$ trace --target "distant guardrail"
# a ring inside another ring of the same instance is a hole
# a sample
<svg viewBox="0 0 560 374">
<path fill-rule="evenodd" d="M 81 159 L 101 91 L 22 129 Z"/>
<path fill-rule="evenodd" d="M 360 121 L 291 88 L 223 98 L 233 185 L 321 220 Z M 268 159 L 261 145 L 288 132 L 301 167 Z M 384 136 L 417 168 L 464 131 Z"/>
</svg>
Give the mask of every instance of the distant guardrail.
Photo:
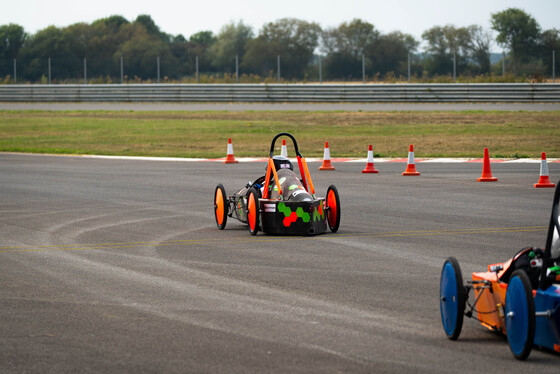
<svg viewBox="0 0 560 374">
<path fill-rule="evenodd" d="M 463 84 L 454 84 L 98 84 L 76 85 L 0 85 L 0 102 L 183 102 L 329 102 L 560 102 L 560 84 Z"/>
</svg>

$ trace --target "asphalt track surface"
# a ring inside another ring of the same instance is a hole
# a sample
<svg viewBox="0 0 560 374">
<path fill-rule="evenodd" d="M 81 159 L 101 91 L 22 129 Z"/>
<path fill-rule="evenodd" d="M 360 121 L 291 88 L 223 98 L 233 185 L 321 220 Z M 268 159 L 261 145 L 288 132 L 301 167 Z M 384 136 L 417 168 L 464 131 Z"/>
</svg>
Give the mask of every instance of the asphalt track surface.
<svg viewBox="0 0 560 374">
<path fill-rule="evenodd" d="M 149 103 L 23 103 L 0 103 L 0 110 L 36 110 L 59 111 L 89 111 L 105 110 L 110 111 L 480 111 L 560 111 L 560 103 L 274 103 Z"/>
<path fill-rule="evenodd" d="M 382 373 L 517 372 L 559 373 L 560 356 L 534 349 L 526 363 L 514 360 L 504 338 L 487 330 L 473 320 L 466 320 L 459 341 L 448 341 L 441 327 L 438 296 L 440 271 L 445 257 L 456 256 L 466 278 L 473 271 L 485 271 L 488 264 L 506 260 L 524 246 L 544 246 L 554 189 L 533 189 L 538 177 L 538 164 L 494 164 L 491 169 L 498 183 L 478 183 L 481 163 L 439 164 L 418 164 L 419 177 L 401 177 L 405 163 L 380 163 L 377 175 L 360 174 L 363 165 L 356 163 L 335 164 L 336 172 L 318 172 L 318 163 L 310 163 L 313 182 L 322 196 L 330 183 L 337 186 L 341 196 L 342 220 L 339 232 L 310 237 L 251 236 L 244 225 L 230 218 L 224 231 L 216 229 L 212 201 L 215 185 L 222 182 L 229 194 L 264 172 L 263 163 L 176 162 L 95 159 L 82 157 L 0 154 L 0 373 L 18 372 L 297 373 L 322 372 Z M 560 164 L 549 164 L 552 180 L 560 176 Z"/>
</svg>

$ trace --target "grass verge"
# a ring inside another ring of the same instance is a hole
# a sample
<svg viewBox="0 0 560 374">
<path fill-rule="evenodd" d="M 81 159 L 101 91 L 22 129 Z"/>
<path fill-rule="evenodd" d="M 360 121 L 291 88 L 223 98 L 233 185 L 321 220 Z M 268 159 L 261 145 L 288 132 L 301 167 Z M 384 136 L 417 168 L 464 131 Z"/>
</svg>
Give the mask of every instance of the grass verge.
<svg viewBox="0 0 560 374">
<path fill-rule="evenodd" d="M 325 140 L 329 142 L 332 157 L 366 157 L 368 145 L 372 144 L 376 157 L 406 157 L 409 144 L 414 144 L 416 157 L 482 157 L 483 147 L 489 147 L 491 157 L 540 157 L 540 152 L 545 151 L 548 157 L 560 157 L 560 112 L 284 112 L 132 112 L 84 111 L 62 112 L 40 111 L 0 111 L 0 151 L 15 152 L 144 156 L 217 158 L 225 156 L 228 136 L 232 138 L 236 157 L 250 156 L 265 157 L 268 153 L 272 136 L 279 132 L 290 132 L 296 137 L 302 154 L 307 157 L 322 156 Z M 288 141 L 289 152 L 292 147 Z"/>
</svg>

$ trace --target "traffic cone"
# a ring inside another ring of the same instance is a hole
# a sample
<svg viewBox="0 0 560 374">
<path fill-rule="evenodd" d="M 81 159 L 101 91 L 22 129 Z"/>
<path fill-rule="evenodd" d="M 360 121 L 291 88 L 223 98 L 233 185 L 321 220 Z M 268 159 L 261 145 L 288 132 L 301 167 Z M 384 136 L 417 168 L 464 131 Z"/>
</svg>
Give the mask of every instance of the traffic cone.
<svg viewBox="0 0 560 374">
<path fill-rule="evenodd" d="M 378 173 L 378 169 L 377 171 L 374 166 L 373 154 L 372 145 L 370 144 L 369 146 L 367 160 L 366 168 L 362 170 L 362 173 Z"/>
<path fill-rule="evenodd" d="M 227 155 L 226 160 L 222 163 L 228 164 L 235 163 L 239 163 L 237 162 L 239 161 L 235 160 L 234 155 L 232 143 L 231 138 L 228 138 Z"/>
<path fill-rule="evenodd" d="M 536 188 L 550 188 L 555 187 L 555 184 L 550 181 L 549 177 L 548 164 L 547 166 L 546 156 L 545 152 L 542 152 L 541 157 L 540 173 L 540 177 L 538 183 L 534 184 L 535 189 Z"/>
<path fill-rule="evenodd" d="M 325 142 L 325 147 L 324 152 L 323 163 L 321 167 L 319 167 L 319 170 L 335 170 L 335 169 L 332 165 L 330 157 L 330 152 L 328 142 L 329 141 Z"/>
<path fill-rule="evenodd" d="M 484 150 L 483 170 L 480 178 L 477 178 L 477 181 L 482 182 L 494 182 L 498 180 L 497 178 L 493 177 L 491 171 L 489 155 L 488 149 L 487 146 Z"/>
<path fill-rule="evenodd" d="M 406 170 L 401 174 L 404 176 L 413 176 L 420 175 L 420 173 L 416 170 L 415 166 L 413 145 L 411 144 L 410 143 L 409 150 L 407 166 Z"/>
<path fill-rule="evenodd" d="M 285 139 L 283 139 L 282 142 L 281 152 L 281 156 L 288 158 L 286 157 L 288 157 L 286 143 Z"/>
</svg>

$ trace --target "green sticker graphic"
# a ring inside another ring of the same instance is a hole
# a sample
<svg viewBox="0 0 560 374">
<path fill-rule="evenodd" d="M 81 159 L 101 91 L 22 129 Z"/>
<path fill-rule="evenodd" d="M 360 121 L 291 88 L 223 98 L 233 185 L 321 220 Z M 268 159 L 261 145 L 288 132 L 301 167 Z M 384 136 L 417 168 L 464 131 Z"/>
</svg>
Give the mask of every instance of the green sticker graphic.
<svg viewBox="0 0 560 374">
<path fill-rule="evenodd" d="M 313 210 L 313 220 L 314 222 L 323 220 L 324 218 L 324 211 L 322 205 L 323 204 L 319 204 L 317 208 Z"/>
<path fill-rule="evenodd" d="M 305 212 L 304 211 L 302 207 L 298 207 L 295 212 L 298 218 L 300 218 L 306 223 L 310 221 L 311 217 L 309 213 Z M 290 217 L 292 214 L 292 210 L 288 207 L 282 202 L 281 201 L 278 205 L 278 211 L 284 214 L 285 217 Z"/>
</svg>

